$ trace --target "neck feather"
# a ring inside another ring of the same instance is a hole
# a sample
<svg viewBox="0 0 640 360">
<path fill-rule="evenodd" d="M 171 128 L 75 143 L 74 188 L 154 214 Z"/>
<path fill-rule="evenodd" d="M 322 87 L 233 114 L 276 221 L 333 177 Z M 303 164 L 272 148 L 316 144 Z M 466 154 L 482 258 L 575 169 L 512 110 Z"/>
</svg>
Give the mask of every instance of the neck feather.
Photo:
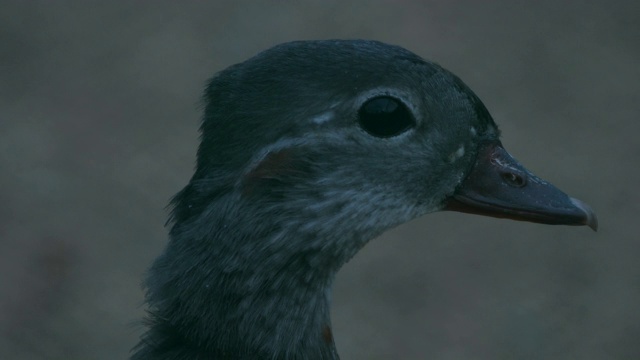
<svg viewBox="0 0 640 360">
<path fill-rule="evenodd" d="M 204 213 L 194 219 L 175 224 L 171 232 L 171 240 L 163 255 L 152 266 L 146 285 L 150 317 L 150 328 L 138 347 L 133 359 L 173 359 L 178 358 L 205 359 L 277 359 L 300 358 L 337 359 L 337 355 L 330 328 L 330 290 L 334 275 L 342 262 L 325 261 L 315 244 L 325 243 L 319 239 L 300 239 L 298 234 L 284 232 L 278 223 L 257 222 L 244 211 L 231 209 L 223 215 Z M 299 244 L 309 244 L 307 249 Z"/>
</svg>

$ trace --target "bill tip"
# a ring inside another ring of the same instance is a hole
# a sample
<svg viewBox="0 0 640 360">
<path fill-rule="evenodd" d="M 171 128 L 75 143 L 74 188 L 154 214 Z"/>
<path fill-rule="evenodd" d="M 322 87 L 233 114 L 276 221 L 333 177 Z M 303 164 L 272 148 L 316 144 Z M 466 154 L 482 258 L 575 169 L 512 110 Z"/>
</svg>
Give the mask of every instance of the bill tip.
<svg viewBox="0 0 640 360">
<path fill-rule="evenodd" d="M 583 223 L 592 229 L 592 230 L 597 232 L 598 228 L 598 222 L 597 217 L 595 213 L 590 206 L 580 200 L 574 198 L 570 198 L 570 201 L 578 208 L 583 211 L 585 215 L 585 219 Z"/>
</svg>

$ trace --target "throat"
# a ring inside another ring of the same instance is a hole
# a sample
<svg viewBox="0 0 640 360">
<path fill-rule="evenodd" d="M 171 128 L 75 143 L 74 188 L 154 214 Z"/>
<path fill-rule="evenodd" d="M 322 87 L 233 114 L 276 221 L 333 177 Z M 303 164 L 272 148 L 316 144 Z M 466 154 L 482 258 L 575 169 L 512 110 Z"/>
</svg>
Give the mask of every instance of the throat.
<svg viewBox="0 0 640 360">
<path fill-rule="evenodd" d="M 147 284 L 151 326 L 133 359 L 191 358 L 196 359 L 266 359 L 312 358 L 338 359 L 331 331 L 330 314 L 330 296 L 334 272 L 319 272 L 315 262 L 299 253 L 287 257 L 281 249 L 268 258 L 255 259 L 250 256 L 257 252 L 239 249 L 234 252 L 203 251 L 197 244 L 197 240 L 172 239 L 166 251 L 154 264 Z M 219 244 L 218 249 L 225 249 L 224 244 Z M 190 247 L 185 242 L 191 241 Z"/>
</svg>

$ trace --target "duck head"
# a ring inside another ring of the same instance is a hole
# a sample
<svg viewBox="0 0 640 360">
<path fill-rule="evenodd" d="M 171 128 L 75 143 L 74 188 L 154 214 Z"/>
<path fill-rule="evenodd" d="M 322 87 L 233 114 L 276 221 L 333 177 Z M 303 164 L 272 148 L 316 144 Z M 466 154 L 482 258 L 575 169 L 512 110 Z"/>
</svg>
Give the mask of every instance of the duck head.
<svg viewBox="0 0 640 360">
<path fill-rule="evenodd" d="M 500 143 L 498 128 L 482 102 L 458 77 L 402 48 L 373 41 L 308 41 L 282 44 L 221 72 L 209 82 L 203 99 L 206 105 L 196 171 L 188 185 L 173 200 L 171 240 L 164 254 L 154 264 L 147 284 L 149 305 L 156 320 L 144 343 L 190 344 L 182 346 L 215 354 L 261 354 L 266 357 L 312 352 L 336 357 L 329 329 L 329 290 L 335 272 L 369 240 L 393 227 L 429 212 L 451 210 L 550 224 L 587 225 L 596 229 L 596 217 L 589 207 L 532 174 L 507 153 Z M 142 347 L 139 358 L 151 353 L 152 346 Z"/>
<path fill-rule="evenodd" d="M 176 221 L 196 215 L 209 204 L 211 193 L 236 192 L 242 201 L 290 215 L 290 221 L 316 233 L 322 229 L 367 231 L 373 235 L 418 216 L 438 210 L 452 210 L 550 224 L 587 225 L 596 230 L 597 223 L 594 213 L 586 204 L 565 194 L 525 169 L 500 144 L 498 128 L 482 102 L 459 78 L 444 69 L 401 48 L 371 41 L 314 41 L 283 44 L 222 72 L 210 82 L 205 95 L 206 108 L 196 172 L 191 184 L 207 183 L 204 190 L 187 199 L 179 196 L 176 202 Z"/>
</svg>

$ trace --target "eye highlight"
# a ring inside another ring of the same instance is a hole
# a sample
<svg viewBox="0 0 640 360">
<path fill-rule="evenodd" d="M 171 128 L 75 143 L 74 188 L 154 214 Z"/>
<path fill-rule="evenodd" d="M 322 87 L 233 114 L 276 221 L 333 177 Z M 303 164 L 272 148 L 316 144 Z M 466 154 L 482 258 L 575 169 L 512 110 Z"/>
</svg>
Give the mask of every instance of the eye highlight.
<svg viewBox="0 0 640 360">
<path fill-rule="evenodd" d="M 401 101 L 395 98 L 388 96 L 380 96 L 368 100 L 361 107 L 358 114 L 358 121 L 361 128 L 371 135 L 382 138 L 387 138 L 396 136 L 406 131 L 415 125 L 415 120 L 411 113 Z"/>
</svg>

